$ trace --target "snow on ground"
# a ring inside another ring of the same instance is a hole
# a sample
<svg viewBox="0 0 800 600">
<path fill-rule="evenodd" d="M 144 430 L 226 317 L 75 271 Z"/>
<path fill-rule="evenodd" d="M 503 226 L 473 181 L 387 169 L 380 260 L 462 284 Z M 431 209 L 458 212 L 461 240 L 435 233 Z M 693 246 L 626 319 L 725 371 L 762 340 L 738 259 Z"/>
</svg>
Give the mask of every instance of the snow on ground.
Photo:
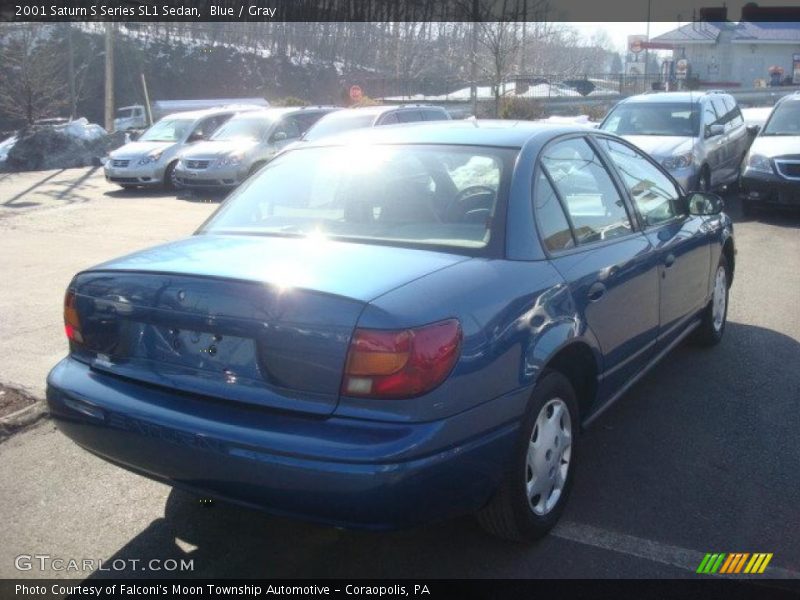
<svg viewBox="0 0 800 600">
<path fill-rule="evenodd" d="M 106 130 L 98 124 L 90 123 L 86 118 L 82 117 L 74 120 L 63 126 L 63 131 L 69 136 L 88 141 L 97 140 L 107 135 Z"/>
<path fill-rule="evenodd" d="M 12 136 L 7 139 L 1 142 L 0 143 L 0 163 L 2 163 L 6 160 L 8 153 L 13 147 L 17 140 L 17 136 Z"/>
<path fill-rule="evenodd" d="M 578 91 L 562 84 L 550 83 L 541 83 L 529 86 L 527 90 L 521 93 L 516 93 L 516 84 L 511 82 L 500 85 L 500 97 L 508 97 L 525 98 L 534 99 L 541 99 L 565 97 L 583 97 Z M 382 99 L 391 102 L 414 102 L 469 101 L 471 97 L 471 90 L 469 86 L 439 95 L 425 95 L 421 94 L 390 96 Z M 476 92 L 478 100 L 489 100 L 494 99 L 494 86 L 476 86 Z M 588 95 L 592 96 L 619 95 L 618 91 L 598 88 Z"/>
</svg>

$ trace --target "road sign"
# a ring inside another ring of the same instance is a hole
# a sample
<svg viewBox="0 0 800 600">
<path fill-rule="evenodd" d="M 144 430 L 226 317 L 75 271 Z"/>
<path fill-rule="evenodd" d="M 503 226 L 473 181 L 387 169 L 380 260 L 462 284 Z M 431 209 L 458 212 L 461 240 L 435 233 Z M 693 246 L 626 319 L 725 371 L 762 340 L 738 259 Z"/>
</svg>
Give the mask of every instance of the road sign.
<svg viewBox="0 0 800 600">
<path fill-rule="evenodd" d="M 683 80 L 687 78 L 688 71 L 689 67 L 689 61 L 684 58 L 677 60 L 675 66 L 675 75 L 676 79 Z"/>
<path fill-rule="evenodd" d="M 628 45 L 629 51 L 637 55 L 644 49 L 643 44 L 647 40 L 647 36 L 641 35 L 628 35 Z"/>
<path fill-rule="evenodd" d="M 352 85 L 350 88 L 349 94 L 352 101 L 359 102 L 363 97 L 363 92 L 360 86 L 356 85 Z"/>
</svg>

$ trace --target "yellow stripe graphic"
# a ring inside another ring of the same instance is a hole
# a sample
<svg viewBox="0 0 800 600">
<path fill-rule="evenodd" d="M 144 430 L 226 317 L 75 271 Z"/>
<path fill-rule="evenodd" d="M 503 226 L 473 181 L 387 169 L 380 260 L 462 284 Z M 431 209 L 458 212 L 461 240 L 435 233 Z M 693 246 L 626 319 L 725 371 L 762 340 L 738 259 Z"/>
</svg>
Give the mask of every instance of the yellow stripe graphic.
<svg viewBox="0 0 800 600">
<path fill-rule="evenodd" d="M 751 573 L 753 568 L 759 557 L 759 553 L 753 553 L 752 557 L 744 571 L 744 573 Z"/>
<path fill-rule="evenodd" d="M 773 553 L 768 553 L 770 554 L 767 554 L 759 569 L 758 573 L 764 573 L 765 570 L 771 559 L 773 555 Z"/>
<path fill-rule="evenodd" d="M 760 554 L 755 554 L 756 560 L 754 564 L 753 564 L 751 568 L 750 573 L 758 573 L 758 568 L 759 570 L 760 566 L 766 555 L 762 553 L 758 553 Z"/>
</svg>

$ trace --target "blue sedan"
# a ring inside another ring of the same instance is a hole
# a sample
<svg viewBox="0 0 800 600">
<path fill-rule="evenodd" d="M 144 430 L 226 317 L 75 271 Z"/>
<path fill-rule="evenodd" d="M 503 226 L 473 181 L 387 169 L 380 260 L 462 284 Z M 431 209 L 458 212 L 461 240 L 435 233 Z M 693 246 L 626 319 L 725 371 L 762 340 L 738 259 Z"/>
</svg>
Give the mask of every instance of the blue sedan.
<svg viewBox="0 0 800 600">
<path fill-rule="evenodd" d="M 735 257 L 732 224 L 717 195 L 684 192 L 657 163 L 628 142 L 600 131 L 521 122 L 463 121 L 376 128 L 323 140 L 284 152 L 235 192 L 192 237 L 119 258 L 77 274 L 66 292 L 64 314 L 70 352 L 48 376 L 47 398 L 58 427 L 83 448 L 126 469 L 201 494 L 302 518 L 349 527 L 390 528 L 473 512 L 489 531 L 509 539 L 534 539 L 548 532 L 562 512 L 573 481 L 579 433 L 685 337 L 710 346 L 722 339 Z"/>
</svg>

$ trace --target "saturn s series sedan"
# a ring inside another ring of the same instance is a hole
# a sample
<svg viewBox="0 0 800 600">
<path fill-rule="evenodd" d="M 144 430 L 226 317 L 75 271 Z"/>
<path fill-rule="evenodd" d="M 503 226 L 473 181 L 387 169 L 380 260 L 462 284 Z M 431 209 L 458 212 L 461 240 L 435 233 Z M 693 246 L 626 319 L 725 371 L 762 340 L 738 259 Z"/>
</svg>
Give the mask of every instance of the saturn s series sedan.
<svg viewBox="0 0 800 600">
<path fill-rule="evenodd" d="M 710 346 L 722 339 L 735 256 L 732 226 L 717 195 L 683 192 L 661 167 L 629 142 L 601 131 L 521 122 L 454 121 L 372 128 L 309 143 L 283 152 L 232 194 L 194 236 L 110 261 L 77 274 L 66 291 L 64 314 L 70 353 L 49 374 L 47 398 L 59 428 L 85 449 L 124 468 L 198 493 L 297 517 L 348 527 L 388 528 L 473 512 L 488 530 L 506 538 L 528 540 L 546 534 L 561 514 L 572 484 L 581 431 L 686 336 Z"/>
</svg>

